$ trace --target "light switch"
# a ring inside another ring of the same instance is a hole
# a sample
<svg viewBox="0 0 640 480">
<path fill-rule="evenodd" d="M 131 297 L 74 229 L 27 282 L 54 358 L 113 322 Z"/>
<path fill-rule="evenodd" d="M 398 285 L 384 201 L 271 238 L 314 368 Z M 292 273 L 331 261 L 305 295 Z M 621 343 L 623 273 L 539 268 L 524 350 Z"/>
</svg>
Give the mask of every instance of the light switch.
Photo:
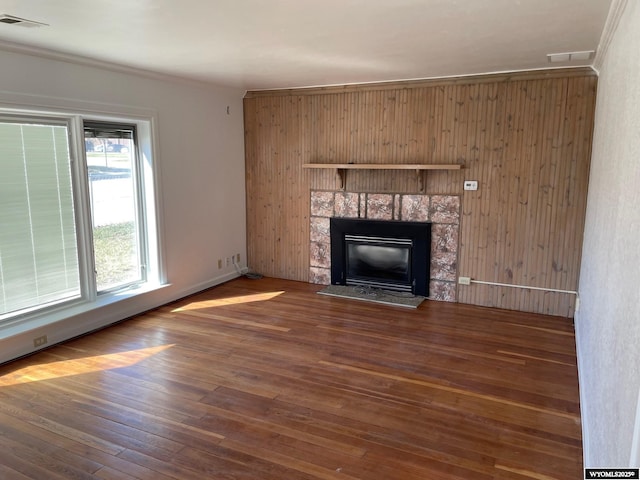
<svg viewBox="0 0 640 480">
<path fill-rule="evenodd" d="M 464 190 L 470 190 L 474 191 L 478 189 L 478 183 L 477 181 L 473 181 L 467 180 L 465 181 L 464 182 Z"/>
</svg>

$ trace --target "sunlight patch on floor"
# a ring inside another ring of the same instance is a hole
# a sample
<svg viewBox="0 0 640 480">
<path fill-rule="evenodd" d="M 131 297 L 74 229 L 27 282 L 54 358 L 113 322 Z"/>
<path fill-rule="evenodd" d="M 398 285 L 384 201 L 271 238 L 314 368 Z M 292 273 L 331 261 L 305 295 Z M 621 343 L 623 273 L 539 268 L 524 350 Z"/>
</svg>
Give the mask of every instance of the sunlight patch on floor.
<svg viewBox="0 0 640 480">
<path fill-rule="evenodd" d="M 28 366 L 0 377 L 0 387 L 16 385 L 71 376 L 132 366 L 148 358 L 175 346 L 175 344 L 167 344 L 158 346 L 128 351 L 54 362 L 45 363 Z"/>
<path fill-rule="evenodd" d="M 172 310 L 170 312 L 176 312 L 196 310 L 224 306 L 256 302 L 267 301 L 286 293 L 283 291 L 276 291 L 274 292 L 269 292 L 253 294 L 228 297 L 203 301 L 196 301 Z"/>
</svg>

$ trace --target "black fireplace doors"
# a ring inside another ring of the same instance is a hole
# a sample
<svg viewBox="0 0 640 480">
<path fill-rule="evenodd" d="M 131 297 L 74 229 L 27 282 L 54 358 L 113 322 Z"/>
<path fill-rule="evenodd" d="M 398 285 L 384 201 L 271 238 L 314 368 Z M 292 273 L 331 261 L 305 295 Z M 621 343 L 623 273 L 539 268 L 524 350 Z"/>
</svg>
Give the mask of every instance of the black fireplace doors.
<svg viewBox="0 0 640 480">
<path fill-rule="evenodd" d="M 358 285 L 410 293 L 428 297 L 430 262 L 431 224 L 427 222 L 408 222 L 337 218 L 330 218 L 331 238 L 331 283 L 335 285 Z"/>
</svg>

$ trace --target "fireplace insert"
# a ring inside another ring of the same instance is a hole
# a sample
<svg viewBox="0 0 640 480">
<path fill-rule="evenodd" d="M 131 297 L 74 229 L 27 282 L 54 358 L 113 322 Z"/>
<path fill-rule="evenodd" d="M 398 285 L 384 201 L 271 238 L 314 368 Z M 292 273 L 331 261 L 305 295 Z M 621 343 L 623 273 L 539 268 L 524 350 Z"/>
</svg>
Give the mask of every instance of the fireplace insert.
<svg viewBox="0 0 640 480">
<path fill-rule="evenodd" d="M 335 218 L 330 219 L 331 237 L 331 283 L 335 285 L 356 285 L 410 293 L 417 295 L 428 296 L 428 284 L 430 265 L 431 224 L 426 222 L 409 222 Z"/>
</svg>

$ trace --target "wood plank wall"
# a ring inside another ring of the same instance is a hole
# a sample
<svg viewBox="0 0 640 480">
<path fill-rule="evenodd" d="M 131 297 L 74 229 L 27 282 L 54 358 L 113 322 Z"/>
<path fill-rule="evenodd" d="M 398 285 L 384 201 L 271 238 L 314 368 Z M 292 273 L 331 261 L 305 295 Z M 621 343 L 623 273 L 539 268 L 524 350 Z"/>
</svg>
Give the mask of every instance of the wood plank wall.
<svg viewBox="0 0 640 480">
<path fill-rule="evenodd" d="M 309 267 L 309 191 L 338 189 L 335 172 L 328 170 L 310 171 L 301 167 L 305 163 L 463 163 L 464 170 L 427 172 L 426 194 L 461 194 L 463 215 L 461 224 L 459 274 L 483 281 L 566 290 L 577 290 L 588 179 L 597 78 L 590 70 L 574 69 L 511 75 L 501 75 L 449 80 L 247 93 L 245 99 L 248 265 L 264 275 L 307 282 Z M 574 295 L 475 284 L 457 287 L 459 302 L 572 317 L 575 301 Z M 413 171 L 348 171 L 347 186 L 348 191 L 411 193 L 419 188 Z M 463 191 L 463 179 L 479 181 L 478 192 Z"/>
</svg>

